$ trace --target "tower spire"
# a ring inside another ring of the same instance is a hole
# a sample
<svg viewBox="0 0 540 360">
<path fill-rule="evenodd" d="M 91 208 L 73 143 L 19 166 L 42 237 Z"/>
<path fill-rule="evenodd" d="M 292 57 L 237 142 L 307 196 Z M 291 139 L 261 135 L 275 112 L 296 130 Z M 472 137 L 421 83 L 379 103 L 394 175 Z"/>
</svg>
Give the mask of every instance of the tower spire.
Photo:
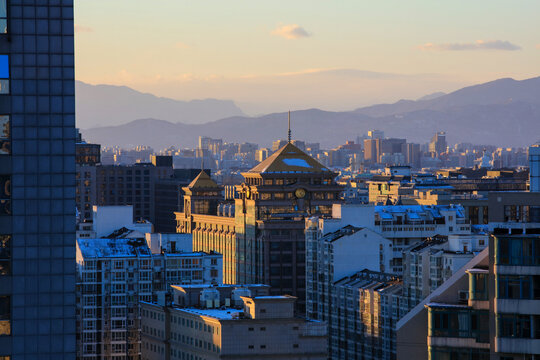
<svg viewBox="0 0 540 360">
<path fill-rule="evenodd" d="M 290 113 L 290 109 L 288 112 L 288 143 L 291 143 L 291 126 Z"/>
</svg>

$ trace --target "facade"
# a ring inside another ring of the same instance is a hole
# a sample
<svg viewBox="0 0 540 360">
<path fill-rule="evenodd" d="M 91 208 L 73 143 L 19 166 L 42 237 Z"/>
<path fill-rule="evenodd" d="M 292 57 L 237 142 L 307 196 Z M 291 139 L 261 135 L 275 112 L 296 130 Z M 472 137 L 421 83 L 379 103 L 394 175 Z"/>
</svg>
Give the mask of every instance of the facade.
<svg viewBox="0 0 540 360">
<path fill-rule="evenodd" d="M 245 179 L 244 183 L 236 186 L 234 208 L 231 203 L 223 203 L 219 187 L 204 172 L 185 189 L 184 212 L 176 213 L 177 221 L 177 232 L 193 233 L 194 251 L 214 251 L 222 253 L 224 257 L 224 282 L 237 284 L 250 283 L 264 283 L 271 286 L 272 294 L 290 294 L 299 297 L 299 306 L 303 305 L 305 297 L 305 255 L 304 218 L 315 215 L 330 215 L 334 203 L 340 202 L 341 187 L 334 182 L 336 174 L 323 166 L 292 144 L 288 143 L 267 159 L 249 171 L 242 174 Z"/>
<path fill-rule="evenodd" d="M 437 132 L 433 137 L 429 145 L 429 152 L 435 155 L 434 157 L 438 157 L 443 153 L 445 153 L 447 149 L 446 136 L 445 132 Z"/>
<path fill-rule="evenodd" d="M 540 192 L 540 143 L 529 147 L 529 186 L 530 192 Z"/>
<path fill-rule="evenodd" d="M 540 232 L 537 228 L 515 229 L 496 228 L 490 238 L 489 247 L 474 258 L 398 322 L 397 338 L 398 348 L 398 357 L 428 358 L 433 360 L 458 358 L 463 359 L 517 360 L 534 359 L 540 356 L 540 292 L 539 268 L 540 264 Z M 462 296 L 464 292 L 469 296 Z"/>
<path fill-rule="evenodd" d="M 392 242 L 367 228 L 360 228 L 349 225 L 323 235 L 318 218 L 306 220 L 305 236 L 306 240 L 306 313 L 309 318 L 325 321 L 329 321 L 328 317 L 320 314 L 326 314 L 332 306 L 332 287 L 333 283 L 360 270 L 366 269 L 371 271 L 382 272 L 390 267 L 390 262 L 392 258 Z"/>
<path fill-rule="evenodd" d="M 75 110 L 73 1 L 14 1 L 1 0 L 0 6 L 0 255 L 0 359 L 75 359 L 75 354 L 75 172 Z"/>
<path fill-rule="evenodd" d="M 222 281 L 221 272 L 221 255 L 215 254 L 184 252 L 186 253 L 152 253 L 144 238 L 115 238 L 77 239 L 77 291 L 78 305 L 77 327 L 78 333 L 77 356 L 81 359 L 104 359 L 108 360 L 123 359 L 140 359 L 140 322 L 139 301 L 150 301 L 160 293 L 179 283 L 200 284 Z"/>
<path fill-rule="evenodd" d="M 403 300 L 401 303 L 404 307 L 403 311 L 407 312 L 419 303 L 440 286 L 468 262 L 478 253 L 488 246 L 488 240 L 489 238 L 487 234 L 472 234 L 466 235 L 435 236 L 403 250 Z"/>
<path fill-rule="evenodd" d="M 326 344 L 326 327 L 323 323 L 308 321 L 294 316 L 294 303 L 297 298 L 290 296 L 238 296 L 242 303 L 239 307 L 179 307 L 173 304 L 163 305 L 144 303 L 142 307 L 142 360 L 165 359 L 257 359 L 265 358 L 272 359 L 315 359 L 319 360 L 327 359 Z M 201 297 L 213 296 L 219 305 L 219 292 L 214 289 L 201 293 Z M 214 304 L 211 299 L 208 304 Z"/>
</svg>

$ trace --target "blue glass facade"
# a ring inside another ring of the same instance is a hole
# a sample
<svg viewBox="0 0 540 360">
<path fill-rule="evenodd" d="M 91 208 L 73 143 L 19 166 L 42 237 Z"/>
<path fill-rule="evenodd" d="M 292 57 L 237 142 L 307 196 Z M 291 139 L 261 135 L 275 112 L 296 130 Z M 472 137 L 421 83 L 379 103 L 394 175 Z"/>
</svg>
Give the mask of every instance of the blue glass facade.
<svg viewBox="0 0 540 360">
<path fill-rule="evenodd" d="M 0 355 L 14 359 L 75 359 L 76 340 L 75 335 L 75 113 L 74 86 L 74 45 L 73 0 L 0 0 L 0 181 L 3 188 L 0 197 Z"/>
</svg>

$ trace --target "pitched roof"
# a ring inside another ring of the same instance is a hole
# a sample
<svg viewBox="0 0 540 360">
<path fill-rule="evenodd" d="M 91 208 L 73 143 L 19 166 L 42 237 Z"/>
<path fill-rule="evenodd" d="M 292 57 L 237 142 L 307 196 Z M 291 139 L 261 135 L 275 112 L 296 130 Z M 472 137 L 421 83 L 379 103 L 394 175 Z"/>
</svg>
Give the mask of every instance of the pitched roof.
<svg viewBox="0 0 540 360">
<path fill-rule="evenodd" d="M 211 189 L 219 188 L 219 185 L 213 180 L 211 178 L 205 171 L 201 171 L 197 177 L 187 186 L 191 189 L 196 188 L 213 188 Z"/>
<path fill-rule="evenodd" d="M 247 172 L 250 173 L 317 173 L 330 172 L 332 171 L 324 166 L 307 154 L 291 143 L 288 143 L 271 156 L 266 159 Z"/>
</svg>

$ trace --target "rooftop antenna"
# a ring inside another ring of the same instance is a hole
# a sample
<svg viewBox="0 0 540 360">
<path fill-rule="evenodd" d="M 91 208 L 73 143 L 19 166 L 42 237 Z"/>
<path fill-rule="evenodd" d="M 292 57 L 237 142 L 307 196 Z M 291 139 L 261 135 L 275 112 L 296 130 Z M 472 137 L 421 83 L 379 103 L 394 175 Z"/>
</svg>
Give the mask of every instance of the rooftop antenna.
<svg viewBox="0 0 540 360">
<path fill-rule="evenodd" d="M 288 112 L 288 143 L 291 143 L 291 126 L 290 113 L 290 109 Z"/>
</svg>

